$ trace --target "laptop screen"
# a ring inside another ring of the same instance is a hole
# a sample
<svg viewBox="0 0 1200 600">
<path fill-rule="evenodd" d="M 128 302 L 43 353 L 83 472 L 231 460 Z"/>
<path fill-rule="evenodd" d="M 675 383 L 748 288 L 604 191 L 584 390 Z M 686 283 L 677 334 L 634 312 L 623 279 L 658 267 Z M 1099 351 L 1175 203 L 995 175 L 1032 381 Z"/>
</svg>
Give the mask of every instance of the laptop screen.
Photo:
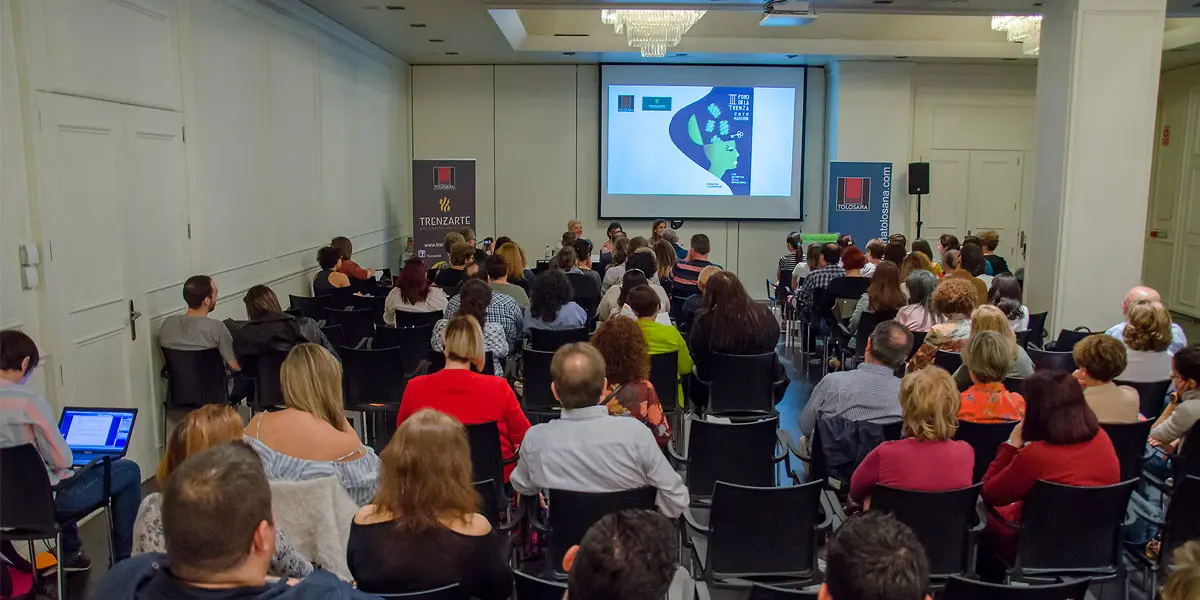
<svg viewBox="0 0 1200 600">
<path fill-rule="evenodd" d="M 136 409 L 94 409 L 64 408 L 60 423 L 60 431 L 73 452 L 85 451 L 90 452 L 123 454 L 126 450 L 136 414 Z"/>
</svg>

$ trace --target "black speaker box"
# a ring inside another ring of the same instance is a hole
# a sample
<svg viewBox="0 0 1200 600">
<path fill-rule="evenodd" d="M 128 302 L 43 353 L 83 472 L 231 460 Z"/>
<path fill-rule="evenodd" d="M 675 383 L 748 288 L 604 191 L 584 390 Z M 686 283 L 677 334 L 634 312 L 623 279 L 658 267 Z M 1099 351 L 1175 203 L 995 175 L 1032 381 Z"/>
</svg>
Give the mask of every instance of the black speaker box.
<svg viewBox="0 0 1200 600">
<path fill-rule="evenodd" d="M 928 195 L 930 192 L 930 165 L 926 162 L 915 162 L 908 165 L 908 182 L 910 195 Z"/>
</svg>

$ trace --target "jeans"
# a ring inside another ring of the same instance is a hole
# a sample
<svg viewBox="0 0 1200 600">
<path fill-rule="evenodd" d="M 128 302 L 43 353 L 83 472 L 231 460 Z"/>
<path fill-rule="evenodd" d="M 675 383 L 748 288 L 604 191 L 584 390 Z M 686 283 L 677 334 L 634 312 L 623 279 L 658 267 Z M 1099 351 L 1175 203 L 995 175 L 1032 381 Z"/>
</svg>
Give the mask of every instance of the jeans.
<svg viewBox="0 0 1200 600">
<path fill-rule="evenodd" d="M 131 460 L 121 459 L 111 463 L 111 509 L 110 513 L 114 554 L 114 562 L 127 558 L 131 555 L 134 524 L 141 499 L 141 472 L 137 464 Z M 99 466 L 62 481 L 55 497 L 55 502 L 59 518 L 64 518 L 102 503 L 104 470 Z M 81 543 L 76 525 L 63 528 L 62 543 L 64 554 L 80 550 Z"/>
</svg>

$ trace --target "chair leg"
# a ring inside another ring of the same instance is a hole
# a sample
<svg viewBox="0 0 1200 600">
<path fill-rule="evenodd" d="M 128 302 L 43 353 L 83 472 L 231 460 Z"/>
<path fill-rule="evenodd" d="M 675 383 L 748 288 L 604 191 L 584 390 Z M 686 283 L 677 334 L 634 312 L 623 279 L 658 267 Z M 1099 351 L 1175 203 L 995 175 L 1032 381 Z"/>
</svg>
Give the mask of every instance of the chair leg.
<svg viewBox="0 0 1200 600">
<path fill-rule="evenodd" d="M 63 565 L 62 534 L 58 533 L 55 538 L 56 544 L 56 550 L 57 566 L 56 570 L 57 588 L 57 596 L 58 600 L 64 600 L 65 596 L 64 590 L 65 586 L 64 570 Z"/>
<path fill-rule="evenodd" d="M 111 499 L 107 499 L 104 511 L 107 527 L 107 539 L 109 555 L 108 565 L 110 568 L 115 565 L 116 560 L 115 553 L 115 548 L 113 535 L 114 529 L 114 521 L 112 513 L 112 506 Z"/>
</svg>

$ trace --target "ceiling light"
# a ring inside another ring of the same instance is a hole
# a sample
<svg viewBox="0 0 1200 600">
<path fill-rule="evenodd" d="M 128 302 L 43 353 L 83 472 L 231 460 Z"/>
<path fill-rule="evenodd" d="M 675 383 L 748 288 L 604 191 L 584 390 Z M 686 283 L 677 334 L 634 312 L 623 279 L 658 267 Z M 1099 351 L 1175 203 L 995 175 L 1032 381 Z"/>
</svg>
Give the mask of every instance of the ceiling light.
<svg viewBox="0 0 1200 600">
<path fill-rule="evenodd" d="M 416 28 L 425 28 L 427 24 L 419 23 L 413 23 L 409 25 L 411 26 L 409 27 Z"/>
<path fill-rule="evenodd" d="M 601 16 L 602 22 L 614 26 L 615 33 L 620 34 L 624 32 L 627 36 L 629 46 L 639 48 L 643 57 L 664 57 L 668 48 L 678 45 L 682 37 L 707 11 L 701 10 L 625 10 L 603 9 Z"/>
<path fill-rule="evenodd" d="M 993 16 L 991 28 L 995 31 L 1001 31 L 1007 33 L 1007 39 L 1011 42 L 1022 43 L 1025 54 L 1035 56 L 1039 54 L 1042 17 L 1038 15 L 1033 16 Z"/>
</svg>

